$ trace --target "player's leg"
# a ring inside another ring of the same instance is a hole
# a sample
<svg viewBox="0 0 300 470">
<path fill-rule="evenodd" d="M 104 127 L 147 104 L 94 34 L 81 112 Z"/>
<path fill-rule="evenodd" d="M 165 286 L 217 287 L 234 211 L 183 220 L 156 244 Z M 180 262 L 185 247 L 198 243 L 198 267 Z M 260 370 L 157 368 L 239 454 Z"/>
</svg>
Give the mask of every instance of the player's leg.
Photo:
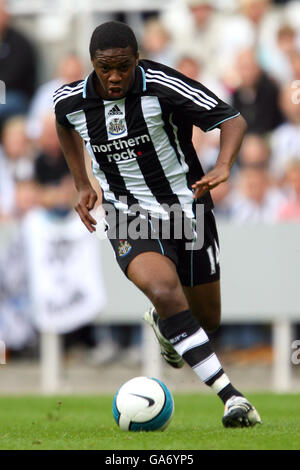
<svg viewBox="0 0 300 470">
<path fill-rule="evenodd" d="M 127 276 L 149 299 L 154 306 L 160 318 L 165 319 L 172 316 L 180 311 L 185 310 L 189 308 L 188 302 L 186 298 L 180 281 L 177 272 L 175 264 L 170 258 L 159 253 L 150 251 L 142 253 L 135 257 L 130 263 L 127 268 Z"/>
<path fill-rule="evenodd" d="M 182 286 L 174 263 L 168 258 L 158 253 L 149 252 L 140 254 L 131 261 L 127 269 L 127 276 L 149 299 L 155 308 L 146 313 L 145 319 L 153 328 L 163 349 L 166 345 L 165 339 L 177 353 L 181 357 L 190 365 L 201 380 L 215 391 L 224 403 L 233 396 L 243 396 L 240 392 L 232 386 L 211 346 L 209 339 L 199 322 L 192 313 Z M 178 363 L 170 361 L 163 354 L 167 361 L 174 367 L 179 367 Z"/>
<path fill-rule="evenodd" d="M 216 280 L 217 281 L 200 284 L 193 287 L 185 287 L 183 288 L 191 310 L 193 314 L 197 319 L 204 330 L 209 333 L 214 331 L 220 326 L 221 312 L 221 304 L 220 281 Z"/>
<path fill-rule="evenodd" d="M 153 240 L 149 239 L 143 240 L 121 239 L 123 240 L 110 240 L 116 252 L 116 258 L 121 268 L 128 277 L 152 302 L 159 315 L 152 309 L 148 319 L 159 340 L 164 357 L 175 367 L 180 367 L 183 357 L 201 379 L 217 393 L 224 402 L 233 396 L 239 394 L 230 383 L 224 373 L 221 365 L 211 348 L 208 337 L 191 312 L 178 275 L 177 265 L 177 254 L 172 240 Z M 241 425 L 248 425 L 246 418 Z"/>
<path fill-rule="evenodd" d="M 209 333 L 215 330 L 219 327 L 221 315 L 220 271 L 219 260 L 219 242 L 216 224 L 213 213 L 210 211 L 204 214 L 204 219 L 196 222 L 194 225 L 197 235 L 196 239 L 202 239 L 204 244 L 200 247 L 195 244 L 190 244 L 191 249 L 187 250 L 186 240 L 180 240 L 178 254 L 179 258 L 178 269 L 179 274 L 191 311 L 205 331 Z M 199 233 L 201 229 L 202 233 Z"/>
<path fill-rule="evenodd" d="M 183 365 L 183 361 L 179 361 L 179 357 L 184 359 L 192 367 L 199 363 L 199 367 L 195 371 L 202 381 L 211 386 L 217 378 L 222 377 L 222 367 L 210 346 L 209 339 L 191 312 L 179 278 L 175 264 L 168 257 L 156 252 L 145 252 L 139 254 L 131 260 L 127 268 L 127 276 L 149 299 L 155 308 L 146 313 L 145 319 L 151 324 L 160 343 L 163 356 L 172 366 L 177 368 Z M 177 351 L 176 345 L 182 339 L 187 339 L 189 351 L 184 354 L 181 345 Z M 230 383 L 226 378 L 226 384 L 222 378 L 216 390 L 218 394 L 221 389 Z M 226 399 L 238 391 L 232 388 L 226 392 Z M 168 243 L 162 241 L 167 251 Z M 219 396 L 224 399 L 224 392 Z"/>
<path fill-rule="evenodd" d="M 147 320 L 153 328 L 160 342 L 163 354 L 167 361 L 176 367 L 180 366 L 172 353 L 172 349 L 189 364 L 202 381 L 212 388 L 219 396 L 225 404 L 231 397 L 239 397 L 239 400 L 246 401 L 239 392 L 231 384 L 210 344 L 209 338 L 191 313 L 174 264 L 170 259 L 158 253 L 147 252 L 138 255 L 129 264 L 127 270 L 127 276 L 150 300 L 155 308 L 148 312 Z M 242 426 L 247 426 L 251 424 L 246 413 L 247 408 L 243 401 L 244 413 L 238 417 L 242 420 L 237 423 Z"/>
<path fill-rule="evenodd" d="M 192 251 L 188 257 L 182 242 L 179 251 L 179 275 L 182 282 L 184 291 L 192 313 L 195 318 L 206 332 L 211 332 L 218 328 L 220 322 L 221 312 L 220 278 L 219 257 L 219 247 L 218 236 L 215 221 L 212 212 L 205 214 L 204 223 L 204 240 L 203 247 L 197 250 Z M 229 427 L 254 425 L 255 424 L 261 422 L 260 418 L 256 410 L 242 394 L 233 387 L 223 369 L 221 368 L 218 376 L 214 377 L 206 382 L 218 394 L 225 404 L 225 410 L 223 420 L 223 424 Z M 177 351 L 183 353 L 183 358 L 188 345 L 183 342 L 179 342 Z"/>
<path fill-rule="evenodd" d="M 120 219 L 113 220 L 109 220 L 109 229 L 107 233 L 109 239 L 115 252 L 116 259 L 120 267 L 126 276 L 134 282 L 138 288 L 144 292 L 157 309 L 162 319 L 173 314 L 183 310 L 188 309 L 188 303 L 186 298 L 176 270 L 177 256 L 170 242 L 163 247 L 160 240 L 151 237 L 132 239 L 129 235 L 130 230 L 127 230 L 127 239 L 117 237 L 121 230 L 124 235 L 133 219 L 128 217 L 126 221 L 122 221 L 123 226 L 120 226 Z M 181 357 L 177 353 L 169 342 L 164 339 L 164 345 L 161 344 L 162 354 L 166 361 L 174 367 L 180 368 L 184 363 Z M 138 221 L 140 219 L 136 218 L 134 220 Z M 126 223 L 128 227 L 124 226 Z"/>
<path fill-rule="evenodd" d="M 178 276 L 174 262 L 169 258 L 160 253 L 151 251 L 149 252 L 145 251 L 134 258 L 129 264 L 126 273 L 128 277 L 149 299 L 158 313 L 155 313 L 155 321 L 149 317 L 147 321 L 150 322 L 159 341 L 161 349 L 161 353 L 165 360 L 174 368 L 181 368 L 184 363 L 183 359 L 175 350 L 169 341 L 161 335 L 158 324 L 159 319 L 167 319 L 181 311 L 185 311 L 189 308 L 188 303 Z M 149 314 L 150 310 L 145 315 Z"/>
</svg>

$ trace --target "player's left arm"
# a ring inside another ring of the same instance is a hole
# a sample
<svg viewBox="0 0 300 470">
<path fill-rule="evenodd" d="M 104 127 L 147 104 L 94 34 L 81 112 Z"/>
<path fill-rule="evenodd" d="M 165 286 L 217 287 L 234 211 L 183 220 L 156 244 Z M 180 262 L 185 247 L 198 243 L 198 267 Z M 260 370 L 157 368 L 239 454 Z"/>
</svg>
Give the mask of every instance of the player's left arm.
<svg viewBox="0 0 300 470">
<path fill-rule="evenodd" d="M 220 151 L 214 168 L 205 175 L 198 181 L 197 181 L 191 186 L 194 190 L 194 198 L 198 198 L 205 194 L 209 190 L 214 188 L 229 178 L 230 171 L 237 157 L 247 126 L 245 119 L 240 114 L 239 116 L 227 120 L 220 125 Z"/>
</svg>

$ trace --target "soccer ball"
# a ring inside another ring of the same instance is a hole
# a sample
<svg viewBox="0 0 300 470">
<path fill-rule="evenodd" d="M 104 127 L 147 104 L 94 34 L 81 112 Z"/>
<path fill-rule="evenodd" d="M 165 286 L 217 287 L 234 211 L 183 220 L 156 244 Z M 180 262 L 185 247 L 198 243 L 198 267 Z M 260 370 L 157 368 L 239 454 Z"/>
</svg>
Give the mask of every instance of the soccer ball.
<svg viewBox="0 0 300 470">
<path fill-rule="evenodd" d="M 116 422 L 121 429 L 125 431 L 147 431 L 164 430 L 170 422 L 174 411 L 174 401 L 171 393 L 164 383 L 155 378 L 145 377 L 141 376 L 132 379 L 123 384 L 115 394 L 113 402 L 113 415 Z"/>
</svg>

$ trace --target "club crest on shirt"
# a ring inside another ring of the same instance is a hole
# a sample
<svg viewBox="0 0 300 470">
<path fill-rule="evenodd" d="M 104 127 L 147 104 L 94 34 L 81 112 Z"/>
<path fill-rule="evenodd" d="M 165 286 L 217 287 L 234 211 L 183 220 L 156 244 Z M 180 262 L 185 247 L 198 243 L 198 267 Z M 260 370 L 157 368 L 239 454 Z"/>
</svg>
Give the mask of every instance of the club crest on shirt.
<svg viewBox="0 0 300 470">
<path fill-rule="evenodd" d="M 118 253 L 119 257 L 123 257 L 125 256 L 131 251 L 132 247 L 128 241 L 126 240 L 120 240 L 120 242 L 118 248 Z"/>
<path fill-rule="evenodd" d="M 108 131 L 111 135 L 118 135 L 122 134 L 126 131 L 126 127 L 124 119 L 119 118 L 115 117 L 109 122 Z"/>
</svg>

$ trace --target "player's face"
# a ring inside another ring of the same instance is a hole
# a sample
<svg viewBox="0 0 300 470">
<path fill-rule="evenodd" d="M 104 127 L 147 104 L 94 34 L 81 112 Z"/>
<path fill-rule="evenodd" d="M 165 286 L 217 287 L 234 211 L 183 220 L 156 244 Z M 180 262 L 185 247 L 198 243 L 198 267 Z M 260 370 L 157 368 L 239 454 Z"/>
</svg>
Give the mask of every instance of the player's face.
<svg viewBox="0 0 300 470">
<path fill-rule="evenodd" d="M 97 76 L 98 77 L 97 90 L 101 97 L 105 99 L 116 100 L 124 97 L 133 85 L 135 77 L 135 69 L 138 63 L 138 56 L 134 55 L 130 47 L 129 46 L 125 48 L 114 48 L 106 50 L 97 50 L 93 59 L 92 58 L 92 63 Z"/>
</svg>

